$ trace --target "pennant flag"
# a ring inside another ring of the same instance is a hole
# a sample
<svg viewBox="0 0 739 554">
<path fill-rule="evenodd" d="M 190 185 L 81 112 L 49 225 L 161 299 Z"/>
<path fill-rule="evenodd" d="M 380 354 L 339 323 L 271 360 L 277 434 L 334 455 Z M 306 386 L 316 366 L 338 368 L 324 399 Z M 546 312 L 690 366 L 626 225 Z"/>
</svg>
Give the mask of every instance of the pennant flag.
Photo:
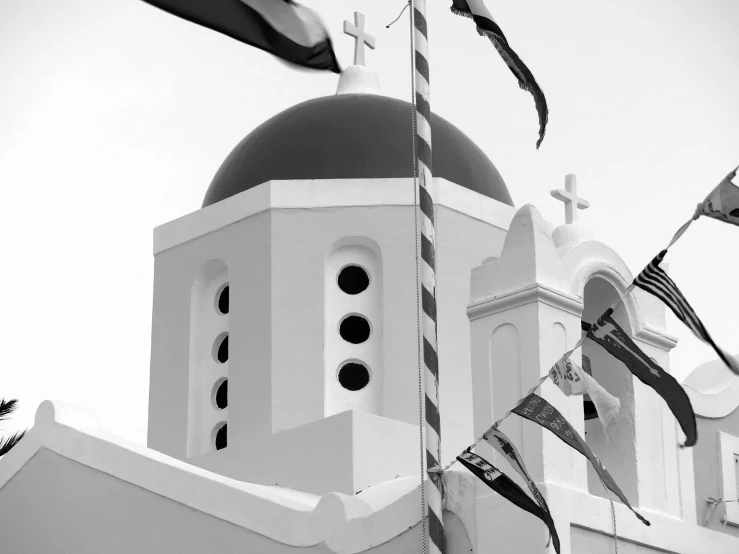
<svg viewBox="0 0 739 554">
<path fill-rule="evenodd" d="M 672 280 L 659 265 L 668 250 L 662 250 L 634 280 L 635 285 L 657 297 L 672 310 L 675 315 L 691 330 L 696 337 L 712 346 L 723 362 L 735 373 L 739 375 L 739 362 L 730 355 L 717 346 L 704 326 L 690 305 Z"/>
<path fill-rule="evenodd" d="M 179 17 L 226 35 L 239 41 L 258 48 L 296 65 L 321 70 L 328 70 L 337 73 L 341 71 L 325 26 L 317 13 L 290 0 L 144 0 L 145 2 Z"/>
<path fill-rule="evenodd" d="M 518 81 L 520 88 L 531 93 L 534 99 L 539 119 L 539 138 L 536 144 L 537 150 L 543 140 L 548 120 L 548 109 L 546 99 L 543 92 L 529 69 L 508 44 L 508 42 L 501 29 L 490 14 L 482 0 L 453 0 L 451 10 L 454 14 L 473 19 L 477 27 L 478 34 L 487 37 L 492 43 Z"/>
<path fill-rule="evenodd" d="M 686 442 L 684 446 L 693 446 L 697 440 L 697 430 L 695 416 L 691 403 L 683 387 L 669 374 L 650 358 L 635 344 L 624 330 L 611 317 L 613 310 L 609 309 L 593 324 L 588 332 L 587 336 L 624 364 L 641 381 L 655 390 L 665 401 L 680 425 L 686 436 Z"/>
<path fill-rule="evenodd" d="M 552 519 L 548 509 L 544 509 L 531 500 L 517 484 L 482 457 L 467 450 L 456 458 L 461 463 L 482 481 L 493 490 L 515 505 L 542 520 L 548 527 L 556 552 L 560 554 L 560 542 Z"/>
<path fill-rule="evenodd" d="M 739 226 L 739 187 L 731 182 L 736 175 L 738 167 L 724 178 L 698 207 L 696 214 L 703 215 Z"/>
<path fill-rule="evenodd" d="M 540 506 L 545 512 L 549 513 L 549 509 L 547 504 L 533 480 L 530 476 L 516 447 L 504 433 L 493 426 L 485 433 L 484 438 L 494 449 L 507 459 L 515 471 L 523 478 L 534 498 Z"/>
<path fill-rule="evenodd" d="M 605 430 L 613 418 L 620 412 L 620 401 L 603 388 L 591 375 L 580 367 L 568 357 L 563 357 L 555 363 L 550 370 L 549 375 L 552 380 L 566 396 L 587 394 L 595 407 L 598 416 Z M 588 359 L 583 356 L 583 360 Z"/>
<path fill-rule="evenodd" d="M 646 525 L 651 524 L 633 509 L 624 494 L 620 489 L 613 478 L 573 427 L 567 421 L 560 412 L 544 399 L 533 393 L 524 398 L 512 411 L 523 418 L 530 420 L 549 430 L 564 442 L 587 458 L 607 488 L 614 492 L 625 505 Z"/>
</svg>

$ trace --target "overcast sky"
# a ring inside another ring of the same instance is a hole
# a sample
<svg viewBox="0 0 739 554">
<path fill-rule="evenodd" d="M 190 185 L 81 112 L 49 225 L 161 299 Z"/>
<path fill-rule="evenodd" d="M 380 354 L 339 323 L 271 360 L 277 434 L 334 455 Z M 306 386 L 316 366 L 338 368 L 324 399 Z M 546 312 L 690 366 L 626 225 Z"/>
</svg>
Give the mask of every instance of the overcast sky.
<svg viewBox="0 0 739 554">
<path fill-rule="evenodd" d="M 335 93 L 337 75 L 296 71 L 257 50 L 167 14 L 137 0 L 0 0 L 0 160 L 2 268 L 0 275 L 0 397 L 19 398 L 22 408 L 4 431 L 31 425 L 37 404 L 50 397 L 96 410 L 105 428 L 143 444 L 146 434 L 153 270 L 152 228 L 198 209 L 212 177 L 231 149 L 260 122 L 298 102 Z M 541 150 L 536 152 L 537 119 L 531 96 L 523 92 L 488 41 L 478 36 L 471 21 L 450 14 L 447 2 L 429 2 L 432 108 L 473 138 L 500 170 L 517 206 L 533 202 L 549 221 L 563 223 L 564 208 L 548 192 L 563 186 L 565 173 L 577 174 L 581 194 L 592 203 L 580 218 L 621 255 L 635 274 L 660 251 L 707 193 L 739 162 L 739 3 L 735 0 L 565 0 L 487 0 L 488 6 L 513 47 L 534 73 L 549 102 L 550 122 Z M 719 344 L 739 353 L 738 229 L 703 217 L 669 253 L 670 272 Z M 331 30 L 342 66 L 352 63 L 353 40 L 341 34 L 342 22 L 358 10 L 366 14 L 368 30 L 377 36 L 377 49 L 367 53 L 367 64 L 378 72 L 384 95 L 410 99 L 409 13 L 389 29 L 384 28 L 403 8 L 403 0 L 306 0 L 323 15 Z M 669 331 L 681 340 L 671 356 L 673 373 L 680 379 L 699 364 L 716 356 L 669 315 Z"/>
</svg>

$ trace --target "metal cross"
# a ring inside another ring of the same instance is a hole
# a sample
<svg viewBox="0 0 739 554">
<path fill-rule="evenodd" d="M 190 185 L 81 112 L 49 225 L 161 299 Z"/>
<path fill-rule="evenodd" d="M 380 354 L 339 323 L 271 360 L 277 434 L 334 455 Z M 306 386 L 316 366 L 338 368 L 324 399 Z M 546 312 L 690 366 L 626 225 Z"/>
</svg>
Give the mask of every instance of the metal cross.
<svg viewBox="0 0 739 554">
<path fill-rule="evenodd" d="M 359 12 L 354 12 L 354 18 L 355 24 L 353 25 L 348 21 L 344 21 L 344 33 L 356 39 L 354 57 L 354 65 L 365 65 L 365 52 L 364 47 L 365 43 L 371 49 L 375 49 L 375 37 L 364 32 L 364 26 L 365 16 Z"/>
<path fill-rule="evenodd" d="M 565 205 L 565 218 L 566 224 L 577 223 L 577 210 L 580 209 L 584 210 L 590 206 L 589 202 L 577 196 L 577 183 L 575 174 L 568 174 L 566 177 L 565 190 L 557 189 L 551 191 L 551 195 L 556 199 L 562 201 Z"/>
</svg>

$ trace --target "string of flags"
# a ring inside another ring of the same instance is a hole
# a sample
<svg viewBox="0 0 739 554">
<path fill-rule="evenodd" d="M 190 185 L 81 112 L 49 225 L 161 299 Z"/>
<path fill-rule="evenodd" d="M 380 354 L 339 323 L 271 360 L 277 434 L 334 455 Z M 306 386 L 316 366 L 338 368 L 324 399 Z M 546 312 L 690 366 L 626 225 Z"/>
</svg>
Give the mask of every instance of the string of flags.
<svg viewBox="0 0 739 554">
<path fill-rule="evenodd" d="M 595 406 L 604 431 L 619 412 L 620 401 L 609 393 L 586 371 L 569 358 L 588 338 L 625 365 L 631 373 L 663 398 L 686 436 L 684 447 L 694 446 L 697 441 L 697 429 L 694 410 L 683 387 L 637 346 L 625 330 L 620 327 L 613 317 L 614 310 L 637 287 L 659 298 L 698 338 L 712 346 L 720 358 L 731 371 L 739 375 L 739 361 L 717 346 L 701 321 L 673 281 L 660 266 L 668 250 L 701 215 L 739 226 L 739 187 L 732 182 L 739 170 L 739 165 L 723 179 L 697 208 L 692 218 L 677 231 L 667 248 L 659 253 L 634 280 L 621 297 L 592 324 L 582 323 L 586 333 L 571 350 L 565 353 L 522 399 L 489 428 L 485 433 L 455 459 L 461 463 L 487 485 L 516 506 L 533 514 L 547 525 L 556 550 L 559 554 L 559 539 L 548 507 L 541 493 L 526 469 L 522 458 L 512 442 L 498 427 L 503 420 L 514 414 L 537 424 L 551 432 L 566 444 L 586 457 L 597 473 L 604 487 L 612 492 L 647 526 L 651 523 L 633 508 L 610 474 L 579 434 L 560 412 L 545 399 L 535 393 L 548 378 L 567 396 L 588 394 Z M 505 458 L 526 483 L 534 500 L 528 497 L 524 491 L 491 463 L 472 451 L 482 440 L 486 442 Z"/>
</svg>

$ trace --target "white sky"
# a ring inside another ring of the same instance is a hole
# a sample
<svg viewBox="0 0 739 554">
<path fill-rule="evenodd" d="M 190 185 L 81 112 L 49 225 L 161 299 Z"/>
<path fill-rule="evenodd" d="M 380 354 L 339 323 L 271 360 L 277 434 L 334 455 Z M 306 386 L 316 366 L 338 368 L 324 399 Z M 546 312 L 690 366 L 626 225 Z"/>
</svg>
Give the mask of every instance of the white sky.
<svg viewBox="0 0 739 554">
<path fill-rule="evenodd" d="M 4 432 L 31 425 L 37 404 L 50 397 L 96 410 L 105 428 L 141 443 L 146 440 L 153 265 L 152 228 L 199 208 L 211 178 L 232 148 L 263 120 L 303 100 L 335 93 L 337 78 L 334 74 L 296 71 L 257 50 L 133 0 L 0 0 L 0 239 L 4 256 L 0 278 L 0 397 L 20 399 L 21 408 Z M 471 21 L 450 14 L 447 1 L 429 3 L 432 108 L 468 134 L 493 160 L 509 187 L 516 205 L 533 202 L 547 219 L 562 223 L 565 209 L 548 192 L 563 186 L 565 173 L 577 173 L 580 192 L 592 205 L 580 218 L 595 229 L 597 237 L 617 250 L 635 274 L 660 251 L 707 193 L 739 162 L 739 3 L 735 0 L 636 0 L 606 1 L 490 0 L 486 2 L 517 52 L 546 92 L 551 118 L 542 150 L 536 151 L 537 118 L 530 94 L 521 91 L 490 43 L 477 35 Z M 719 344 L 739 353 L 739 297 L 733 287 L 739 274 L 739 228 L 702 218 L 668 255 L 671 273 Z M 385 27 L 403 7 L 403 0 L 306 0 L 323 15 L 331 30 L 342 66 L 352 62 L 353 40 L 341 34 L 342 22 L 358 10 L 366 14 L 368 31 L 376 35 L 378 48 L 367 53 L 367 64 L 378 72 L 384 94 L 408 100 L 410 96 L 408 13 L 388 31 Z M 673 373 L 679 378 L 715 355 L 670 316 L 669 331 L 681 339 L 672 356 Z"/>
</svg>

